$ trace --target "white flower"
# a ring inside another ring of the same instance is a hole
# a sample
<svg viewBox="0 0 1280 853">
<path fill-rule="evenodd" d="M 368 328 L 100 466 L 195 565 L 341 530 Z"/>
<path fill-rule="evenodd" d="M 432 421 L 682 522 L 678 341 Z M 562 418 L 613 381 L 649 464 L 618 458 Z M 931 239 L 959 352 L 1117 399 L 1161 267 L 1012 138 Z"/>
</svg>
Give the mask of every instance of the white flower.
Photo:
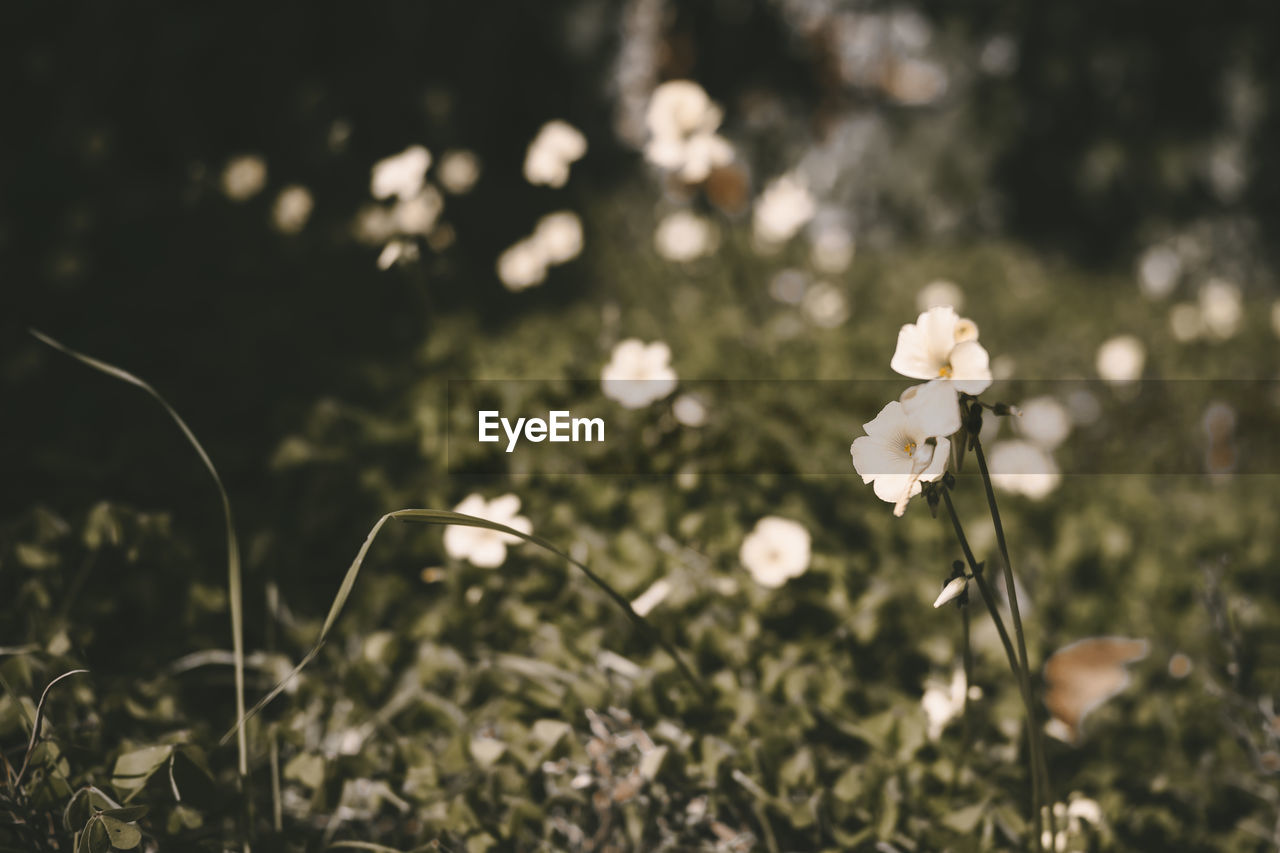
<svg viewBox="0 0 1280 853">
<path fill-rule="evenodd" d="M 277 197 L 272 210 L 272 222 L 278 230 L 286 234 L 296 234 L 304 228 L 314 207 L 314 200 L 308 188 L 298 185 L 290 185 L 282 190 Z"/>
<path fill-rule="evenodd" d="M 750 572 L 757 583 L 770 588 L 781 587 L 787 580 L 805 573 L 810 561 L 811 538 L 806 528 L 795 521 L 775 516 L 768 516 L 759 520 L 752 531 L 745 537 L 740 550 L 740 559 L 744 567 Z"/>
<path fill-rule="evenodd" d="M 1143 293 L 1151 299 L 1161 299 L 1171 294 L 1182 273 L 1182 260 L 1177 251 L 1168 245 L 1158 245 L 1150 248 L 1144 252 L 1139 262 L 1139 284 Z"/>
<path fill-rule="evenodd" d="M 755 202 L 753 213 L 753 234 L 761 248 L 767 250 L 777 247 L 789 240 L 816 214 L 816 204 L 803 179 L 796 174 L 787 173 L 778 177 L 767 186 Z"/>
<path fill-rule="evenodd" d="M 679 176 L 690 184 L 706 180 L 712 169 L 726 165 L 733 160 L 733 147 L 715 132 L 722 119 L 722 111 L 710 99 L 702 87 L 692 81 L 677 80 L 663 83 L 654 90 L 645 116 L 650 138 L 645 149 L 646 158 L 652 163 Z"/>
<path fill-rule="evenodd" d="M 672 589 L 671 582 L 663 578 L 656 581 L 643 593 L 631 602 L 632 609 L 640 616 L 646 616 L 669 595 Z"/>
<path fill-rule="evenodd" d="M 917 323 L 904 325 L 900 330 L 891 368 L 900 374 L 913 378 L 928 380 L 940 378 L 949 379 L 957 391 L 973 395 L 979 394 L 991 385 L 992 377 L 987 351 L 977 342 L 978 328 L 971 320 L 960 318 L 950 305 L 931 308 L 918 316 Z"/>
<path fill-rule="evenodd" d="M 1242 296 L 1239 287 L 1234 284 L 1218 278 L 1212 278 L 1199 291 L 1199 301 L 1202 317 L 1209 332 L 1219 339 L 1231 338 L 1238 330 L 1243 314 Z"/>
<path fill-rule="evenodd" d="M 673 415 L 680 424 L 693 428 L 702 427 L 706 422 L 708 412 L 705 405 L 697 396 L 690 394 L 683 394 L 675 399 L 672 407 Z"/>
<path fill-rule="evenodd" d="M 1062 478 L 1052 457 L 1039 447 L 1029 442 L 1017 440 L 997 442 L 990 450 L 988 462 L 993 485 L 1005 491 L 1026 496 L 1034 500 L 1042 499 L 1056 489 Z"/>
<path fill-rule="evenodd" d="M 801 309 L 810 321 L 821 328 L 836 328 L 845 322 L 850 314 L 848 301 L 842 291 L 828 282 L 822 281 L 815 283 L 807 289 L 801 302 Z"/>
<path fill-rule="evenodd" d="M 711 221 L 686 210 L 680 210 L 666 216 L 659 222 L 654 235 L 654 242 L 657 253 L 667 260 L 686 263 L 704 256 L 714 249 L 717 237 L 715 227 Z"/>
<path fill-rule="evenodd" d="M 669 395 L 676 387 L 677 377 L 670 364 L 671 353 L 668 345 L 660 341 L 645 345 L 641 340 L 632 338 L 621 341 L 613 349 L 610 360 L 602 370 L 602 386 L 604 395 L 630 409 L 642 408 Z"/>
<path fill-rule="evenodd" d="M 1121 335 L 1109 339 L 1100 346 L 1096 358 L 1096 368 L 1102 378 L 1113 383 L 1126 383 L 1137 379 L 1141 376 L 1145 360 L 1145 348 L 1139 339 L 1131 335 Z"/>
<path fill-rule="evenodd" d="M 1052 450 L 1062 443 L 1071 432 L 1071 418 L 1065 407 L 1054 398 L 1049 396 L 1041 396 L 1023 402 L 1020 407 L 1020 413 L 1014 421 L 1015 428 L 1026 438 L 1045 450 Z"/>
<path fill-rule="evenodd" d="M 1068 804 L 1060 802 L 1053 804 L 1052 811 L 1057 828 L 1056 839 L 1051 830 L 1052 824 L 1046 818 L 1040 844 L 1047 850 L 1064 853 L 1069 849 L 1072 839 L 1081 838 L 1084 832 L 1083 824 L 1087 823 L 1096 829 L 1105 827 L 1105 822 L 1101 808 L 1095 800 L 1083 797 L 1076 791 L 1070 795 Z"/>
<path fill-rule="evenodd" d="M 587 149 L 587 140 L 581 132 L 567 123 L 557 119 L 544 124 L 527 149 L 523 170 L 526 180 L 533 185 L 544 185 L 556 188 L 563 187 L 568 180 L 571 164 L 583 157 Z"/>
<path fill-rule="evenodd" d="M 468 150 L 450 150 L 443 153 L 438 169 L 438 178 L 442 186 L 451 194 L 462 195 L 470 191 L 478 180 L 480 172 L 480 160 L 476 154 Z"/>
<path fill-rule="evenodd" d="M 453 558 L 466 560 L 479 568 L 495 568 L 502 565 L 506 558 L 508 545 L 521 542 L 519 538 L 495 530 L 454 524 L 447 527 L 444 533 L 444 545 L 447 553 Z M 455 507 L 455 512 L 476 517 L 501 524 L 526 534 L 531 533 L 531 524 L 528 518 L 518 515 L 521 503 L 519 497 L 513 494 L 506 494 L 487 502 L 480 494 L 471 494 Z"/>
<path fill-rule="evenodd" d="M 534 238 L 530 237 L 518 241 L 502 253 L 497 260 L 496 269 L 500 279 L 509 290 L 519 291 L 543 282 L 546 278 L 548 263 L 541 245 Z"/>
<path fill-rule="evenodd" d="M 916 302 L 918 309 L 923 312 L 936 307 L 951 306 L 955 309 L 959 309 L 963 303 L 964 295 L 959 286 L 949 280 L 936 280 L 927 284 L 917 293 Z"/>
<path fill-rule="evenodd" d="M 265 160 L 258 155 L 240 155 L 228 161 L 222 173 L 221 180 L 223 192 L 233 201 L 241 202 L 247 200 L 260 192 L 266 184 L 267 169 Z"/>
<path fill-rule="evenodd" d="M 811 262 L 816 269 L 824 273 L 835 275 L 845 272 L 850 266 L 854 257 L 856 246 L 855 242 L 847 227 L 840 223 L 828 222 L 815 229 L 811 234 Z"/>
<path fill-rule="evenodd" d="M 538 221 L 532 238 L 539 247 L 548 264 L 553 265 L 564 263 L 578 256 L 583 248 L 583 234 L 581 222 L 578 216 L 570 211 L 559 211 L 544 216 Z"/>
<path fill-rule="evenodd" d="M 950 450 L 950 442 L 945 438 L 931 436 L 920 424 L 909 417 L 901 402 L 894 401 L 886 405 L 876 418 L 863 425 L 867 435 L 856 439 L 851 446 L 851 455 L 855 469 L 865 483 L 872 483 L 876 497 L 895 504 L 895 515 L 902 516 L 907 500 L 922 491 L 921 483 L 935 481 L 943 475 Z M 930 443 L 932 437 L 937 444 Z"/>
<path fill-rule="evenodd" d="M 406 235 L 413 234 L 425 236 L 433 229 L 443 208 L 444 200 L 440 192 L 430 185 L 426 185 L 413 197 L 401 197 L 394 205 L 391 212 L 395 228 L 401 234 Z"/>
<path fill-rule="evenodd" d="M 938 740 L 949 722 L 963 712 L 967 686 L 963 668 L 958 668 L 954 671 L 950 684 L 932 683 L 927 686 L 921 701 L 922 706 L 928 722 L 927 733 L 930 740 Z"/>
<path fill-rule="evenodd" d="M 375 199 L 385 199 L 395 196 L 403 200 L 411 199 L 419 195 L 425 184 L 425 174 L 431 163 L 431 156 L 428 150 L 420 145 L 412 145 L 399 154 L 382 159 L 373 165 L 371 172 L 370 192 Z"/>
<path fill-rule="evenodd" d="M 910 387 L 903 392 L 900 399 L 907 417 L 918 425 L 927 436 L 948 437 L 960 429 L 961 421 L 958 393 L 951 382 L 944 380 L 933 380 L 924 384 Z"/>
<path fill-rule="evenodd" d="M 1193 302 L 1180 302 L 1170 307 L 1169 320 L 1171 333 L 1176 340 L 1183 343 L 1191 342 L 1203 335 L 1206 331 L 1204 319 L 1200 306 Z"/>
</svg>

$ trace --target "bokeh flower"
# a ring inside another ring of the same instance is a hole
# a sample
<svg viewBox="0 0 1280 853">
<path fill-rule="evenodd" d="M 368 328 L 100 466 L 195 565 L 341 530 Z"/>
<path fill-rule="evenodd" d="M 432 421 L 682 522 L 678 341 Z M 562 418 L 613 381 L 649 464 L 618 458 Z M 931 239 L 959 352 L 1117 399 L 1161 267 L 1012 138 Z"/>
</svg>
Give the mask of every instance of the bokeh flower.
<svg viewBox="0 0 1280 853">
<path fill-rule="evenodd" d="M 1051 396 L 1040 396 L 1022 402 L 1019 407 L 1020 413 L 1013 422 L 1016 431 L 1028 440 L 1045 450 L 1052 450 L 1062 443 L 1070 433 L 1072 427 L 1070 414 L 1064 406 Z"/>
<path fill-rule="evenodd" d="M 990 449 L 989 462 L 992 483 L 995 487 L 1014 494 L 1020 494 L 1035 500 L 1042 499 L 1055 490 L 1061 481 L 1061 474 L 1051 455 L 1040 447 L 1028 441 L 1009 440 L 995 443 Z"/>
<path fill-rule="evenodd" d="M 453 524 L 447 527 L 444 533 L 444 547 L 450 557 L 467 561 L 480 568 L 497 568 L 505 562 L 508 545 L 520 543 L 521 539 L 499 531 Z M 518 514 L 521 506 L 520 498 L 513 494 L 506 494 L 487 502 L 480 494 L 471 494 L 455 507 L 455 512 L 476 517 L 501 524 L 526 534 L 530 533 L 532 528 L 529 519 Z"/>
<path fill-rule="evenodd" d="M 850 448 L 854 467 L 865 483 L 871 483 L 876 496 L 895 505 L 895 515 L 902 516 L 907 500 L 922 491 L 922 483 L 935 481 L 943 475 L 950 450 L 948 439 L 930 435 L 920 423 L 910 418 L 901 402 L 894 401 L 887 404 L 875 418 L 864 425 L 866 435 L 855 439 Z"/>
<path fill-rule="evenodd" d="M 677 376 L 670 364 L 671 353 L 667 344 L 660 341 L 647 344 L 638 339 L 630 338 L 619 342 L 612 351 L 610 360 L 604 367 L 602 373 L 602 387 L 604 395 L 618 402 L 625 408 L 637 410 L 669 395 L 676 388 Z"/>
<path fill-rule="evenodd" d="M 1131 335 L 1121 335 L 1109 339 L 1100 346 L 1096 358 L 1096 368 L 1100 376 L 1109 382 L 1122 384 L 1134 381 L 1141 376 L 1145 362 L 1145 348 L 1139 339 Z"/>
<path fill-rule="evenodd" d="M 306 187 L 299 185 L 290 185 L 281 190 L 274 203 L 272 211 L 272 221 L 277 230 L 286 234 L 296 234 L 303 230 L 314 208 L 314 199 L 311 193 Z"/>
<path fill-rule="evenodd" d="M 1198 299 L 1204 324 L 1207 329 L 1214 337 L 1225 340 L 1235 335 L 1239 328 L 1243 314 L 1243 303 L 1240 289 L 1237 285 L 1219 278 L 1213 278 L 1204 284 L 1200 290 Z"/>
<path fill-rule="evenodd" d="M 237 202 L 246 201 L 259 193 L 265 186 L 267 175 L 267 168 L 265 160 L 261 156 L 249 154 L 235 157 L 228 161 L 221 175 L 221 183 L 224 194 L 230 199 Z"/>
<path fill-rule="evenodd" d="M 768 516 L 759 520 L 751 532 L 744 538 L 739 555 L 743 565 L 760 585 L 770 588 L 778 588 L 792 578 L 802 574 L 808 569 L 811 553 L 811 536 L 804 526 L 792 520 L 774 516 Z"/>
<path fill-rule="evenodd" d="M 651 97 L 646 115 L 646 125 L 650 136 L 644 152 L 649 162 L 676 174 L 687 183 L 698 183 L 706 179 L 714 168 L 725 166 L 733 160 L 733 149 L 729 142 L 715 133 L 723 117 L 723 113 L 698 84 L 687 80 L 674 80 L 658 85 Z"/>
<path fill-rule="evenodd" d="M 664 217 L 657 225 L 654 235 L 654 245 L 659 255 L 670 261 L 687 263 L 709 254 L 714 248 L 717 241 L 717 236 L 714 224 L 706 218 L 685 210 L 679 210 Z"/>
<path fill-rule="evenodd" d="M 929 739 L 935 741 L 940 738 L 948 723 L 963 712 L 967 686 L 964 672 L 962 668 L 957 667 L 953 673 L 950 683 L 931 682 L 926 688 L 920 704 L 927 718 L 927 734 Z"/>
<path fill-rule="evenodd" d="M 531 236 L 517 242 L 504 251 L 498 258 L 496 264 L 496 272 L 503 283 L 509 290 L 520 291 L 545 281 L 548 269 L 547 260 L 540 245 Z"/>
<path fill-rule="evenodd" d="M 796 173 L 786 173 L 773 180 L 764 190 L 755 202 L 752 221 L 753 231 L 758 247 L 767 251 L 777 248 L 792 238 L 816 214 L 816 203 L 803 178 Z"/>
<path fill-rule="evenodd" d="M 956 391 L 976 395 L 987 389 L 992 381 L 988 353 L 978 342 L 978 327 L 970 320 L 959 317 L 951 305 L 931 308 L 919 315 L 916 323 L 904 325 L 900 330 L 891 368 L 900 374 L 913 378 L 928 380 L 941 378 L 950 380 Z"/>
<path fill-rule="evenodd" d="M 425 174 L 431 163 L 431 156 L 427 148 L 420 145 L 413 145 L 398 154 L 383 159 L 375 163 L 371 171 L 370 192 L 374 198 L 382 200 L 394 196 L 402 200 L 408 200 L 417 196 L 425 185 Z"/>
<path fill-rule="evenodd" d="M 571 165 L 585 155 L 587 148 L 587 138 L 572 125 L 557 119 L 545 123 L 527 148 L 523 171 L 526 180 L 531 184 L 549 186 L 553 188 L 563 187 L 568 181 Z"/>
<path fill-rule="evenodd" d="M 583 248 L 583 232 L 581 222 L 577 214 L 570 211 L 558 211 L 543 216 L 536 225 L 532 239 L 540 249 L 548 265 L 556 265 L 565 263 L 577 257 Z"/>
<path fill-rule="evenodd" d="M 445 190 L 454 195 L 462 195 L 468 193 L 479 179 L 480 171 L 480 159 L 474 152 L 462 149 L 455 149 L 444 152 L 437 170 L 438 180 Z"/>
</svg>

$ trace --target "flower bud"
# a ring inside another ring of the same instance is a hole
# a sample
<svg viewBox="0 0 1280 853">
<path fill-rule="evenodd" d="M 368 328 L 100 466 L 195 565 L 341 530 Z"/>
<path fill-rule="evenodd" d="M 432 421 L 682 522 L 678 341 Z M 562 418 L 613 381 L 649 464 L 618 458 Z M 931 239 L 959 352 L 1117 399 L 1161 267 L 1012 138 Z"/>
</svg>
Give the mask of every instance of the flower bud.
<svg viewBox="0 0 1280 853">
<path fill-rule="evenodd" d="M 943 588 L 941 592 L 932 606 L 936 609 L 961 595 L 966 590 L 967 580 L 964 576 L 951 579 Z"/>
</svg>

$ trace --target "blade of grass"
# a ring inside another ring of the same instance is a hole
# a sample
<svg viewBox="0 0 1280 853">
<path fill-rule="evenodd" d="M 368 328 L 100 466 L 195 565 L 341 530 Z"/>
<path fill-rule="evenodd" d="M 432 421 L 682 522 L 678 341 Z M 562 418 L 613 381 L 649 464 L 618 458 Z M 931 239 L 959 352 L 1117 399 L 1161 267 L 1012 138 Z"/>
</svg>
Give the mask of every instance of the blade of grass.
<svg viewBox="0 0 1280 853">
<path fill-rule="evenodd" d="M 38 340 L 96 370 L 144 390 L 160 404 L 178 426 L 198 455 L 216 485 L 223 506 L 228 559 L 228 595 L 232 626 L 237 718 L 243 719 L 245 713 L 244 653 L 241 567 L 238 543 L 229 496 L 211 459 L 188 425 L 160 393 L 142 379 L 117 367 L 74 350 L 34 329 L 29 332 Z M 247 744 L 245 732 L 241 728 L 238 737 L 238 769 L 242 781 L 248 777 Z"/>
<path fill-rule="evenodd" d="M 24 758 L 13 785 L 15 789 L 19 788 L 28 766 L 32 754 L 39 740 L 41 725 L 46 701 L 52 687 L 64 679 L 76 674 L 81 674 L 90 672 L 86 669 L 75 669 L 62 674 L 52 680 L 46 685 L 36 709 L 35 717 L 28 746 Z"/>
<path fill-rule="evenodd" d="M 682 675 L 689 681 L 704 699 L 709 697 L 708 688 L 692 671 L 674 647 L 661 636 L 644 617 L 635 612 L 628 600 L 591 569 L 545 539 L 489 520 L 445 510 L 423 509 L 403 509 L 384 514 L 372 528 L 344 576 L 314 644 L 289 674 L 251 708 L 235 727 L 222 736 L 219 744 L 226 744 L 232 735 L 280 694 L 291 680 L 317 656 L 350 595 L 372 543 L 387 522 L 393 519 L 422 523 L 476 527 L 504 533 L 535 545 L 561 558 L 579 570 L 621 608 L 631 621 L 673 659 Z"/>
</svg>

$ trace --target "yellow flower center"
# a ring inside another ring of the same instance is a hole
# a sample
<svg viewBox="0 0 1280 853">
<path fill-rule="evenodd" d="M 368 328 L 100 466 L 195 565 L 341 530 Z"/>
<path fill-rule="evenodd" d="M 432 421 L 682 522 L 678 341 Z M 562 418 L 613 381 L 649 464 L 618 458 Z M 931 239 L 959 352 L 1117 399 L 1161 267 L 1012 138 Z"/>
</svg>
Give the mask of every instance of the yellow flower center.
<svg viewBox="0 0 1280 853">
<path fill-rule="evenodd" d="M 938 376 L 942 378 L 950 378 L 953 374 L 952 368 L 948 363 L 939 369 Z"/>
<path fill-rule="evenodd" d="M 908 440 L 904 446 L 904 452 L 909 456 L 913 455 L 917 447 L 916 442 Z"/>
</svg>

